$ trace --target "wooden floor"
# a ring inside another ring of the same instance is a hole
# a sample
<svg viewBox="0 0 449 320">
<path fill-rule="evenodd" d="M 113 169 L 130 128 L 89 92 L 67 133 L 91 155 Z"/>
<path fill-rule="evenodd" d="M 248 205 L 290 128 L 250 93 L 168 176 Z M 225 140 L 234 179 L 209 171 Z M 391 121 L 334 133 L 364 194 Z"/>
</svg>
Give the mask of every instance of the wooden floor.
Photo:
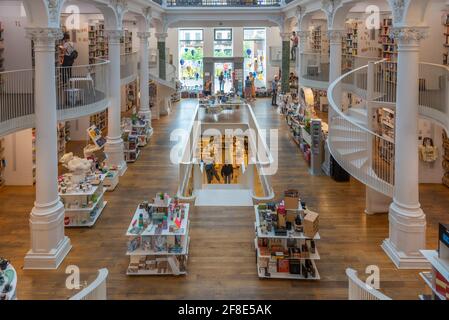
<svg viewBox="0 0 449 320">
<path fill-rule="evenodd" d="M 105 267 L 109 268 L 108 297 L 112 299 L 347 299 L 345 268 L 351 266 L 363 274 L 366 267 L 373 264 L 379 266 L 381 273 L 381 290 L 395 299 L 417 299 L 419 294 L 427 290 L 417 271 L 397 271 L 380 247 L 382 240 L 388 236 L 388 219 L 386 214 L 370 216 L 364 214 L 364 186 L 354 180 L 349 183 L 336 183 L 328 177 L 313 177 L 309 175 L 307 165 L 301 157 L 297 146 L 292 140 L 284 119 L 270 105 L 269 100 L 258 100 L 254 110 L 262 128 L 279 128 L 279 171 L 272 179 L 275 191 L 278 196 L 287 188 L 299 188 L 302 198 L 312 210 L 320 212 L 320 233 L 322 238 L 317 245 L 322 259 L 317 263 L 322 281 L 261 280 L 257 276 L 253 244 L 254 234 L 253 228 L 254 214 L 251 208 L 194 208 L 192 212 L 190 254 L 187 277 L 129 277 L 125 275 L 129 259 L 125 256 L 126 242 L 125 232 L 135 208 L 140 201 L 151 198 L 159 191 L 174 193 L 178 187 L 178 167 L 169 162 L 170 147 L 177 141 L 170 142 L 170 132 L 177 128 L 186 128 L 190 122 L 195 102 L 191 100 L 185 100 L 168 116 L 153 122 L 154 134 L 149 145 L 144 148 L 138 161 L 130 165 L 116 190 L 105 195 L 108 205 L 94 227 L 90 229 L 66 229 L 66 234 L 71 238 L 73 248 L 59 269 L 55 271 L 22 271 L 24 256 L 29 248 L 28 216 L 34 200 L 34 190 L 30 187 L 6 187 L 0 190 L 0 255 L 11 260 L 18 270 L 18 299 L 65 299 L 74 294 L 65 288 L 65 268 L 69 265 L 76 265 L 80 268 L 82 281 L 91 279 L 99 268 Z M 428 248 L 435 248 L 437 244 L 437 222 L 449 223 L 449 190 L 441 185 L 422 185 L 421 190 L 421 202 L 428 221 Z"/>
</svg>

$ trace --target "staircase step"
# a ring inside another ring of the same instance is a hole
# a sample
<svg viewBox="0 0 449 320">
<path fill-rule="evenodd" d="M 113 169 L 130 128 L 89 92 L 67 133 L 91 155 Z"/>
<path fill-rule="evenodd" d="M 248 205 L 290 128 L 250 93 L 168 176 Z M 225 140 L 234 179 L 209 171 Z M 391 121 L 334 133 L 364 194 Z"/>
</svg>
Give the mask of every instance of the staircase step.
<svg viewBox="0 0 449 320">
<path fill-rule="evenodd" d="M 355 147 L 353 148 L 338 148 L 337 151 L 338 152 L 344 157 L 353 157 L 357 156 L 360 158 L 365 156 L 367 152 L 367 149 L 365 148 L 359 148 Z"/>
<path fill-rule="evenodd" d="M 355 159 L 350 161 L 351 165 L 352 165 L 358 169 L 361 169 L 364 170 L 361 168 L 368 167 L 369 159 L 368 157 L 362 157 L 364 158 Z"/>
<path fill-rule="evenodd" d="M 338 131 L 343 133 L 344 134 L 348 134 L 349 131 L 351 135 L 360 134 L 360 135 L 364 135 L 367 133 L 361 129 L 355 127 L 351 127 L 349 130 L 346 126 L 340 125 L 336 125 L 332 126 L 332 132 Z"/>
</svg>

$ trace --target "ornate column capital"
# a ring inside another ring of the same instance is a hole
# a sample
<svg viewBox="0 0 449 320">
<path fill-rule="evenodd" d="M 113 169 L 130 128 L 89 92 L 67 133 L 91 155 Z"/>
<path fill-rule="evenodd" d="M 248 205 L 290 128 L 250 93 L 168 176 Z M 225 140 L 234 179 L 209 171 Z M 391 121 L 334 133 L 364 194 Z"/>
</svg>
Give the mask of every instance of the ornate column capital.
<svg viewBox="0 0 449 320">
<path fill-rule="evenodd" d="M 403 23 L 406 5 L 406 0 L 389 0 L 390 7 L 392 8 L 392 12 L 395 25 L 396 24 Z"/>
<path fill-rule="evenodd" d="M 105 34 L 108 39 L 108 43 L 111 44 L 119 44 L 121 43 L 121 39 L 123 36 L 123 30 L 105 30 Z"/>
<path fill-rule="evenodd" d="M 47 8 L 48 10 L 49 24 L 53 26 L 59 26 L 60 15 L 61 13 L 62 5 L 64 1 L 62 0 L 46 0 Z"/>
<path fill-rule="evenodd" d="M 325 12 L 327 19 L 328 26 L 330 29 L 333 25 L 334 17 L 336 12 L 338 8 L 341 4 L 343 0 L 321 0 L 321 10 Z"/>
<path fill-rule="evenodd" d="M 151 33 L 149 32 L 137 32 L 137 37 L 141 40 L 147 40 L 151 37 Z"/>
<path fill-rule="evenodd" d="M 345 35 L 345 31 L 343 30 L 328 30 L 327 33 L 329 40 L 330 44 L 342 44 L 342 39 Z"/>
<path fill-rule="evenodd" d="M 168 37 L 168 33 L 155 33 L 155 35 L 157 39 L 158 42 L 164 42 L 167 37 Z"/>
<path fill-rule="evenodd" d="M 117 27 L 121 28 L 122 27 L 123 19 L 125 14 L 128 10 L 128 4 L 126 0 L 109 0 L 109 7 L 110 7 L 114 10 L 117 20 Z"/>
<path fill-rule="evenodd" d="M 55 41 L 60 39 L 64 36 L 60 28 L 26 28 L 26 37 L 34 41 L 36 51 L 41 51 L 46 50 L 55 51 Z"/>
<path fill-rule="evenodd" d="M 289 32 L 281 32 L 280 34 L 282 41 L 290 41 L 291 33 Z"/>
<path fill-rule="evenodd" d="M 424 27 L 394 27 L 391 32 L 390 36 L 396 40 L 399 45 L 419 45 L 419 41 L 427 37 L 428 35 L 428 28 Z"/>
</svg>

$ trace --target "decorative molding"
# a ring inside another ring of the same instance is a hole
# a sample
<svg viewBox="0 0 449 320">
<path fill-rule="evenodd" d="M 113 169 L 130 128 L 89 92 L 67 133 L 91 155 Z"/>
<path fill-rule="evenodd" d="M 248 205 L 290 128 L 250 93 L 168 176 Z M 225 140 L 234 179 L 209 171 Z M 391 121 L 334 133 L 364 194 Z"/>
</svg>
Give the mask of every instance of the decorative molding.
<svg viewBox="0 0 449 320">
<path fill-rule="evenodd" d="M 147 39 L 151 37 L 151 33 L 149 32 L 137 32 L 137 37 L 142 40 L 149 40 Z"/>
<path fill-rule="evenodd" d="M 399 23 L 403 22 L 404 18 L 406 4 L 406 0 L 390 0 L 390 6 L 392 9 L 393 16 L 394 20 L 394 23 Z"/>
<path fill-rule="evenodd" d="M 63 35 L 63 34 L 60 28 L 26 28 L 26 37 L 34 41 L 38 44 L 44 42 L 51 43 L 54 50 L 54 42 L 57 40 L 62 39 Z"/>
<path fill-rule="evenodd" d="M 117 21 L 117 26 L 120 30 L 122 28 L 123 18 L 125 14 L 128 10 L 128 4 L 126 0 L 109 0 L 109 5 L 114 11 L 116 15 Z"/>
<path fill-rule="evenodd" d="M 389 35 L 399 42 L 399 44 L 404 43 L 418 42 L 422 39 L 426 38 L 428 35 L 428 28 L 422 27 L 394 27 Z"/>
<path fill-rule="evenodd" d="M 347 33 L 343 30 L 328 30 L 327 33 L 329 40 L 330 43 L 336 43 L 341 45 L 342 43 L 342 39 L 345 35 Z"/>
<path fill-rule="evenodd" d="M 46 0 L 48 12 L 48 16 L 50 25 L 54 25 L 58 26 L 60 17 L 61 9 L 63 1 L 61 0 Z"/>
<path fill-rule="evenodd" d="M 321 8 L 325 13 L 327 17 L 328 26 L 332 26 L 334 18 L 335 12 L 336 14 L 337 8 L 341 5 L 342 1 L 343 0 L 321 0 Z"/>
<path fill-rule="evenodd" d="M 162 32 L 164 33 L 155 33 L 155 37 L 156 37 L 158 42 L 165 42 L 165 40 L 168 36 L 168 33 Z"/>
<path fill-rule="evenodd" d="M 105 35 L 108 39 L 109 44 L 119 44 L 121 43 L 121 39 L 123 35 L 123 30 L 105 30 Z"/>
<path fill-rule="evenodd" d="M 281 32 L 280 34 L 282 41 L 290 41 L 291 33 L 289 32 Z"/>
<path fill-rule="evenodd" d="M 297 35 L 298 35 L 300 39 L 307 39 L 311 37 L 311 32 L 307 30 L 308 31 L 297 31 Z"/>
<path fill-rule="evenodd" d="M 142 14 L 146 21 L 148 25 L 149 28 L 151 23 L 152 15 L 152 11 L 151 7 L 146 7 L 148 8 L 143 8 L 142 10 Z"/>
</svg>

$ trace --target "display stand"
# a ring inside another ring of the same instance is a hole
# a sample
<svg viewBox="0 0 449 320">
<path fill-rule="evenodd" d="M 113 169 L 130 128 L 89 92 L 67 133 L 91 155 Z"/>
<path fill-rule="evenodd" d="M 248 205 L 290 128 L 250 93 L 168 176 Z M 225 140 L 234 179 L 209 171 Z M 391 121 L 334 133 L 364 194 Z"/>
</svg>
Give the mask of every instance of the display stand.
<svg viewBox="0 0 449 320">
<path fill-rule="evenodd" d="M 126 162 L 135 162 L 138 158 L 140 154 L 140 150 L 138 147 L 138 136 L 133 134 L 132 135 L 130 131 L 126 131 L 122 134 L 122 138 L 124 142 L 124 157 Z"/>
<path fill-rule="evenodd" d="M 0 300 L 17 300 L 16 292 L 17 284 L 17 273 L 14 267 L 8 262 L 8 264 L 5 270 L 0 271 L 0 276 L 3 280 L 3 282 L 0 286 Z M 1 263 L 5 263 L 6 260 L 2 260 Z"/>
<path fill-rule="evenodd" d="M 319 280 L 320 276 L 316 266 L 315 261 L 320 259 L 318 251 L 316 247 L 316 241 L 320 239 L 319 233 L 304 233 L 309 213 L 317 216 L 316 214 L 303 209 L 299 200 L 297 209 L 282 209 L 282 204 L 270 209 L 270 205 L 263 204 L 255 205 L 255 246 L 257 258 L 257 264 L 258 276 L 261 278 L 271 278 L 305 280 Z M 275 223 L 270 219 L 275 217 L 278 219 Z M 279 215 L 279 210 L 284 211 Z M 279 225 L 284 224 L 286 227 Z"/>
<path fill-rule="evenodd" d="M 189 204 L 177 203 L 166 197 L 167 201 L 164 203 L 157 203 L 149 204 L 145 202 L 139 205 L 135 212 L 126 234 L 129 239 L 128 244 L 128 250 L 126 254 L 130 257 L 130 262 L 126 274 L 129 275 L 183 275 L 187 273 L 186 263 L 187 265 L 189 242 Z"/>
<path fill-rule="evenodd" d="M 449 300 L 449 225 L 440 224 L 439 225 L 439 243 L 438 250 L 420 250 L 421 254 L 427 259 L 431 266 L 431 272 L 421 272 L 420 275 L 432 291 L 432 295 L 421 295 L 419 296 L 421 300 Z"/>
<path fill-rule="evenodd" d="M 67 174 L 60 178 L 59 187 L 59 195 L 65 208 L 65 214 L 64 225 L 67 227 L 92 227 L 98 219 L 107 203 L 104 199 L 105 190 L 103 184 L 105 178 L 104 174 L 97 175 L 89 182 L 79 184 L 71 189 L 68 187 L 70 182 L 71 174 Z"/>
</svg>

